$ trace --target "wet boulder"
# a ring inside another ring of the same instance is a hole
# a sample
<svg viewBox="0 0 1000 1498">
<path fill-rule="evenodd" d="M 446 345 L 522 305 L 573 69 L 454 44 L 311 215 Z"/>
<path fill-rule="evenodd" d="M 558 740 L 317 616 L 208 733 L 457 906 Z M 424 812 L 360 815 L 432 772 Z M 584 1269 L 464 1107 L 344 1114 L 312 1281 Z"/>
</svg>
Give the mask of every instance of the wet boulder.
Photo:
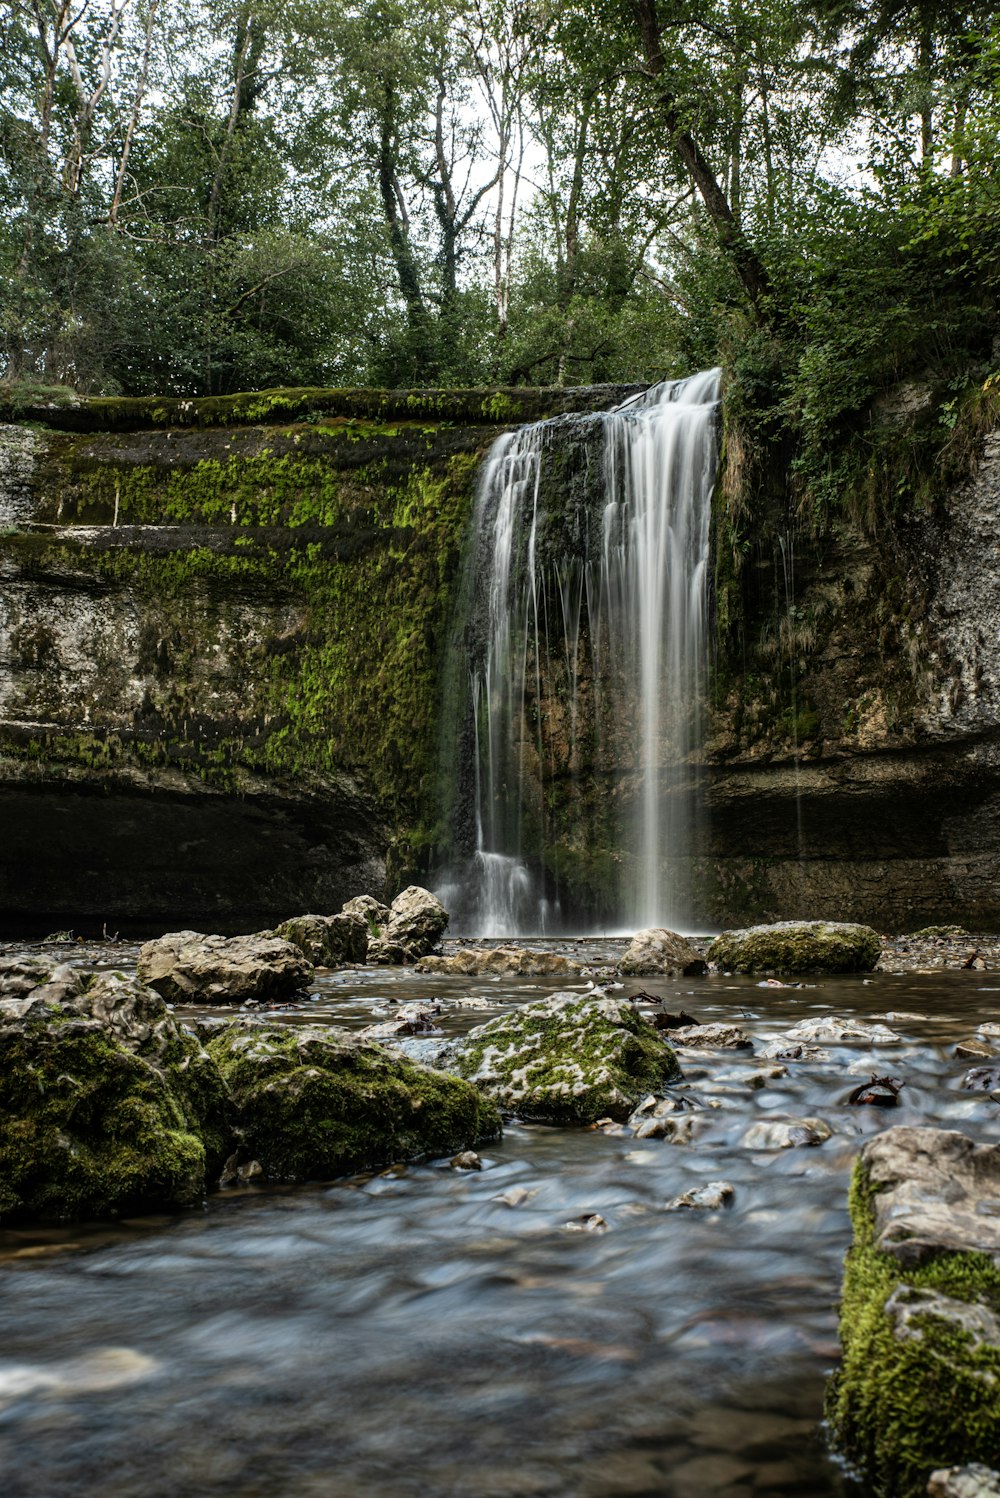
<svg viewBox="0 0 1000 1498">
<path fill-rule="evenodd" d="M 342 912 L 332 916 L 309 914 L 289 919 L 276 928 L 274 935 L 298 948 L 308 962 L 317 967 L 331 967 L 339 965 L 359 965 L 365 963 L 370 933 L 368 923 L 362 914 Z"/>
<path fill-rule="evenodd" d="M 619 964 L 620 973 L 627 976 L 655 976 L 672 977 L 704 974 L 707 970 L 707 964 L 684 937 L 664 928 L 647 928 L 634 935 Z"/>
<path fill-rule="evenodd" d="M 604 1117 L 624 1121 L 646 1095 L 681 1077 L 674 1051 L 631 1004 L 597 991 L 593 994 L 561 993 L 524 1005 L 475 1029 L 449 1051 L 449 1059 L 460 1074 L 475 1082 L 506 1111 L 530 1120 L 568 1125 L 593 1123 Z"/>
<path fill-rule="evenodd" d="M 259 1162 L 265 1177 L 275 1180 L 327 1179 L 345 1173 L 422 1156 L 449 1156 L 501 1134 L 499 1112 L 481 1092 L 459 1077 L 425 1067 L 342 1030 L 321 1026 L 277 1026 L 244 1018 L 213 1033 L 206 1046 L 228 1086 L 233 1104 L 241 1158 Z"/>
<path fill-rule="evenodd" d="M 762 1120 L 751 1125 L 744 1135 L 741 1142 L 744 1148 L 760 1151 L 781 1150 L 790 1148 L 813 1147 L 821 1145 L 832 1136 L 832 1130 L 823 1120 L 813 1117 Z"/>
<path fill-rule="evenodd" d="M 467 948 L 442 956 L 430 956 L 422 959 L 416 966 L 416 971 L 463 976 L 501 975 L 524 976 L 577 976 L 581 970 L 581 963 L 562 954 L 515 947 L 502 946 L 488 949 Z"/>
<path fill-rule="evenodd" d="M 206 1172 L 224 1158 L 229 1146 L 229 1103 L 221 1075 L 195 1036 L 175 1020 L 158 994 L 123 975 L 86 973 L 72 968 L 7 963 L 0 969 L 0 1221 L 29 1219 L 60 1220 L 175 1207 L 199 1201 L 204 1191 Z"/>
<path fill-rule="evenodd" d="M 867 1141 L 856 1162 L 850 1200 L 854 1237 L 846 1262 L 840 1321 L 843 1362 L 829 1389 L 827 1415 L 837 1446 L 876 1493 L 912 1498 L 927 1492 L 941 1470 L 957 1465 L 995 1462 L 1000 1446 L 1000 1222 L 1000 1144 L 978 1144 L 961 1133 L 925 1127 L 894 1127 Z"/>
<path fill-rule="evenodd" d="M 881 940 L 872 928 L 860 924 L 822 921 L 793 922 L 789 921 L 724 932 L 708 947 L 708 960 L 720 970 L 746 974 L 772 972 L 792 974 L 866 972 L 874 968 L 881 954 Z"/>
<path fill-rule="evenodd" d="M 411 963 L 429 955 L 438 944 L 448 923 L 448 914 L 441 902 L 430 891 L 414 885 L 402 891 L 392 902 L 387 920 L 378 935 L 369 938 L 367 956 L 369 963 L 382 964 Z"/>
<path fill-rule="evenodd" d="M 187 931 L 167 934 L 142 946 L 137 963 L 137 977 L 171 1003 L 209 1003 L 283 1002 L 305 988 L 312 979 L 313 968 L 296 945 L 268 933 L 230 938 Z"/>
<path fill-rule="evenodd" d="M 354 897 L 343 904 L 341 914 L 349 916 L 357 916 L 364 920 L 370 936 L 377 936 L 388 923 L 390 912 L 389 907 L 374 897 L 366 894 Z"/>
</svg>

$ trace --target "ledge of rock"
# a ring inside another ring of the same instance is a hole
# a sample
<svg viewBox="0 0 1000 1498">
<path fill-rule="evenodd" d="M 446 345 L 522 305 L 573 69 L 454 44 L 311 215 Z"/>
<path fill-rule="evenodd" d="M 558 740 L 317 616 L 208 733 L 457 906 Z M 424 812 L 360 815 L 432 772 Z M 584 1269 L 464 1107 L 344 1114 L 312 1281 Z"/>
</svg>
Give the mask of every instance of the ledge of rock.
<svg viewBox="0 0 1000 1498">
<path fill-rule="evenodd" d="M 869 927 L 853 923 L 821 921 L 795 922 L 790 921 L 723 932 L 708 948 L 708 960 L 721 970 L 742 973 L 775 972 L 786 974 L 860 972 L 872 971 L 881 954 L 881 938 Z"/>
<path fill-rule="evenodd" d="M 138 957 L 137 977 L 172 1003 L 212 1003 L 281 1002 L 303 989 L 311 980 L 314 969 L 297 946 L 270 934 L 228 937 L 185 931 L 167 934 L 142 946 Z"/>
<path fill-rule="evenodd" d="M 580 973 L 582 964 L 562 954 L 511 947 L 499 947 L 490 949 L 466 949 L 440 956 L 425 957 L 417 965 L 416 971 L 465 976 L 494 975 L 538 976 L 574 976 Z"/>
<path fill-rule="evenodd" d="M 480 1086 L 504 1110 L 530 1120 L 562 1124 L 587 1124 L 605 1117 L 623 1121 L 647 1094 L 682 1075 L 673 1050 L 628 1002 L 597 993 L 590 995 L 559 993 L 521 1007 L 471 1031 L 448 1056 L 458 1072 Z"/>
<path fill-rule="evenodd" d="M 926 1127 L 894 1127 L 868 1141 L 857 1160 L 850 1194 L 854 1240 L 846 1262 L 840 1321 L 843 1363 L 829 1390 L 827 1411 L 835 1442 L 880 1498 L 915 1498 L 926 1493 L 987 1494 L 989 1487 L 943 1486 L 942 1469 L 993 1462 L 1000 1447 L 1000 1268 L 1000 1145 L 980 1145 L 960 1133 Z"/>
</svg>

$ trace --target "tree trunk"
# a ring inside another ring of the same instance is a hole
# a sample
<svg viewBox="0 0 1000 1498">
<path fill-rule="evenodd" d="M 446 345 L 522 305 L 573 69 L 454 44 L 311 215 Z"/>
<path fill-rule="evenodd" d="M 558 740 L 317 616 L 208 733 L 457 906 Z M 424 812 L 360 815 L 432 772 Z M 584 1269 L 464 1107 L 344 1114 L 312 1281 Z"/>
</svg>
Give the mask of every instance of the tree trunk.
<svg viewBox="0 0 1000 1498">
<path fill-rule="evenodd" d="M 703 200 L 715 227 L 720 246 L 729 257 L 738 276 L 751 301 L 757 306 L 768 294 L 770 284 L 767 269 L 743 234 L 714 171 L 694 137 L 685 125 L 677 98 L 668 85 L 658 89 L 657 102 L 675 149 Z M 666 64 L 663 53 L 660 25 L 654 0 L 632 0 L 645 56 L 646 71 L 655 81 L 664 79 Z"/>
</svg>

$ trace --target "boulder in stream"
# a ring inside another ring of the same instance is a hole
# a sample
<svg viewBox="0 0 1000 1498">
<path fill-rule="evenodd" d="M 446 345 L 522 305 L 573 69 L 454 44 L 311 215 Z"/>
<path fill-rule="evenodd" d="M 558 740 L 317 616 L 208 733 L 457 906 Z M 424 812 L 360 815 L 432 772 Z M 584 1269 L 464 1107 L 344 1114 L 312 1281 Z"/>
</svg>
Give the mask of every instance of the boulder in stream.
<svg viewBox="0 0 1000 1498">
<path fill-rule="evenodd" d="M 313 968 L 296 945 L 268 933 L 230 938 L 187 931 L 167 934 L 142 946 L 137 963 L 137 977 L 172 1003 L 235 1004 L 250 1002 L 282 1002 L 305 988 L 312 979 Z"/>
<path fill-rule="evenodd" d="M 298 948 L 309 962 L 318 967 L 332 967 L 338 965 L 361 965 L 366 959 L 370 933 L 367 921 L 361 914 L 342 912 L 331 916 L 309 914 L 289 919 L 276 928 L 274 935 Z"/>
<path fill-rule="evenodd" d="M 978 1144 L 961 1133 L 927 1127 L 893 1127 L 866 1142 L 856 1163 L 850 1199 L 854 1238 L 846 1263 L 840 1317 L 843 1364 L 830 1385 L 826 1413 L 837 1445 L 874 1491 L 898 1498 L 919 1498 L 940 1468 L 977 1463 L 992 1466 L 1000 1449 L 1000 1251 L 1000 1144 Z"/>
<path fill-rule="evenodd" d="M 230 1090 L 242 1156 L 260 1162 L 265 1177 L 275 1180 L 327 1179 L 341 1174 L 422 1156 L 447 1156 L 497 1137 L 501 1131 L 500 1114 L 482 1092 L 457 1076 L 430 1069 L 344 1031 L 325 1026 L 275 1025 L 244 1018 L 227 1025 L 210 1037 L 207 1048 Z"/>
<path fill-rule="evenodd" d="M 219 1072 L 195 1036 L 173 1018 L 159 994 L 120 974 L 84 972 L 70 967 L 16 959 L 0 962 L 0 1220 L 61 1220 L 191 1205 L 202 1198 L 207 1170 L 220 1164 L 229 1146 L 229 1103 Z"/>
<path fill-rule="evenodd" d="M 430 954 L 437 945 L 448 923 L 448 914 L 441 902 L 429 890 L 413 885 L 402 891 L 393 901 L 386 921 L 379 934 L 369 937 L 367 959 L 370 963 L 381 964 L 411 963 Z"/>
<path fill-rule="evenodd" d="M 704 974 L 707 970 L 707 964 L 684 937 L 664 928 L 647 928 L 634 935 L 619 964 L 620 973 L 627 976 L 655 976 L 672 977 Z"/>
<path fill-rule="evenodd" d="M 475 1082 L 506 1111 L 534 1121 L 568 1125 L 593 1123 L 604 1117 L 624 1121 L 647 1094 L 682 1076 L 673 1050 L 629 1002 L 597 992 L 585 995 L 566 992 L 526 1004 L 475 1029 L 448 1051 L 457 1072 Z"/>
<path fill-rule="evenodd" d="M 821 921 L 788 921 L 724 932 L 708 947 L 708 960 L 721 970 L 747 974 L 769 972 L 792 974 L 867 972 L 874 968 L 881 954 L 881 939 L 870 927 L 853 923 Z"/>
</svg>

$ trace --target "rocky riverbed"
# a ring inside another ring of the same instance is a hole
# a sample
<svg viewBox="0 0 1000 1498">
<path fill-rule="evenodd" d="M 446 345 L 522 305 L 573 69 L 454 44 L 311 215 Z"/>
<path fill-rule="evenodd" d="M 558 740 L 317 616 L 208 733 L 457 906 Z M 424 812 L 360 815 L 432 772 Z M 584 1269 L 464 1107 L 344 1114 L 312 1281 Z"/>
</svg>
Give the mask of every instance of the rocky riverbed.
<svg viewBox="0 0 1000 1498">
<path fill-rule="evenodd" d="M 615 998 L 644 993 L 643 1008 L 742 1033 L 752 1044 L 718 1049 L 704 1030 L 670 1034 L 684 1077 L 667 1090 L 677 1109 L 652 1104 L 588 1130 L 509 1122 L 502 1140 L 455 1159 L 389 1167 L 314 1187 L 257 1187 L 251 1179 L 210 1195 L 204 1208 L 98 1226 L 10 1229 L 0 1234 L 4 1307 L 0 1312 L 0 1464 L 10 1498 L 74 1495 L 309 1494 L 635 1495 L 822 1498 L 862 1492 L 826 1453 L 821 1425 L 826 1377 L 838 1358 L 836 1305 L 850 1232 L 846 1185 L 860 1145 L 891 1123 L 941 1124 L 986 1143 L 1000 1139 L 1000 1107 L 985 1082 L 1000 1041 L 1000 944 L 939 933 L 886 946 L 874 975 L 806 978 L 781 986 L 768 977 L 611 978 Z M 614 966 L 626 943 L 602 938 L 544 947 L 581 964 L 581 974 L 453 976 L 383 966 L 318 972 L 301 1000 L 248 1012 L 283 1025 L 334 1023 L 358 1032 L 384 1026 L 416 1058 L 557 991 L 585 993 Z M 131 972 L 137 948 L 69 943 L 36 949 L 81 965 Z M 849 1097 L 877 1076 L 903 1081 L 896 1106 L 851 1105 Z M 224 1012 L 205 1005 L 183 1014 L 210 1019 Z"/>
</svg>

